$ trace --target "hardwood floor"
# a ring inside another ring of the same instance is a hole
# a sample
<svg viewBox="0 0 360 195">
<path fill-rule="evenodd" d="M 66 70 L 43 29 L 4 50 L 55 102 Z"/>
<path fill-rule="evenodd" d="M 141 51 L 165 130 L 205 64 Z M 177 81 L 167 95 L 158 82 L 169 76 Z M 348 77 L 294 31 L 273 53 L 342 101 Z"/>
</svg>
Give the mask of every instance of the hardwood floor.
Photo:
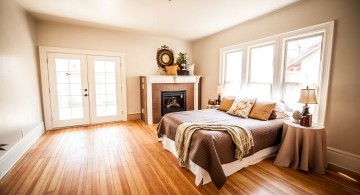
<svg viewBox="0 0 360 195">
<path fill-rule="evenodd" d="M 324 175 L 317 174 L 312 172 L 303 172 L 289 168 L 284 168 L 273 166 L 273 159 L 267 159 L 257 164 L 243 169 L 229 177 L 224 187 L 220 191 L 211 183 L 206 185 L 194 186 L 195 177 L 191 172 L 179 167 L 175 157 L 169 152 L 162 148 L 162 144 L 157 141 L 155 126 L 147 126 L 141 121 L 132 121 L 130 122 L 116 123 L 86 127 L 82 127 L 46 132 L 0 182 L 0 194 L 89 194 L 360 194 L 360 186 L 359 182 L 348 179 L 333 171 L 329 171 Z"/>
</svg>

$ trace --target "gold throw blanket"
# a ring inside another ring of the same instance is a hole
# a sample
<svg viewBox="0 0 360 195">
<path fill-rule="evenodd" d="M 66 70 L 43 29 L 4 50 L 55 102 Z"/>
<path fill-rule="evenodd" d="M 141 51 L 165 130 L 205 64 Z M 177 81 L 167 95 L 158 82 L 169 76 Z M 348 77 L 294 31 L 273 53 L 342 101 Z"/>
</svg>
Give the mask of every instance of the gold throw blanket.
<svg viewBox="0 0 360 195">
<path fill-rule="evenodd" d="M 235 158 L 241 160 L 243 156 L 249 153 L 249 151 L 254 145 L 253 138 L 251 132 L 239 126 L 235 125 L 227 125 L 208 123 L 184 123 L 179 125 L 176 132 L 175 141 L 176 150 L 178 154 L 178 159 L 180 166 L 185 167 L 188 160 L 188 154 L 189 154 L 188 150 L 190 145 L 190 141 L 193 133 L 198 130 L 226 131 L 231 135 L 232 139 L 236 146 L 235 153 Z"/>
</svg>

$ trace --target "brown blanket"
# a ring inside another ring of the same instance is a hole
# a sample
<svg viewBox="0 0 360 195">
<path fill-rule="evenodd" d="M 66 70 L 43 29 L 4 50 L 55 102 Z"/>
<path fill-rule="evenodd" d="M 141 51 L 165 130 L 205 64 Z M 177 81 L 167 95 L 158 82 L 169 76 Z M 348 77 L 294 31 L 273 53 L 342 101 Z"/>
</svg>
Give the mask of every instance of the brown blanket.
<svg viewBox="0 0 360 195">
<path fill-rule="evenodd" d="M 279 119 L 266 121 L 262 121 L 253 119 L 245 119 L 227 114 L 224 112 L 213 109 L 207 109 L 205 110 L 189 111 L 166 114 L 158 125 L 158 136 L 161 137 L 164 135 L 170 139 L 175 141 L 176 130 L 179 125 L 185 122 L 204 123 L 212 123 L 231 124 L 238 125 L 247 129 L 252 133 L 254 141 L 254 145 L 247 156 L 251 155 L 261 150 L 269 147 L 278 145 L 280 143 L 282 128 L 284 121 L 283 119 Z M 226 176 L 220 164 L 226 164 L 238 160 L 234 158 L 235 146 L 230 135 L 226 132 L 220 131 L 214 131 L 200 130 L 195 132 L 192 136 L 189 151 L 189 156 L 192 161 L 204 169 L 208 172 L 214 184 L 220 189 L 226 183 Z"/>
</svg>

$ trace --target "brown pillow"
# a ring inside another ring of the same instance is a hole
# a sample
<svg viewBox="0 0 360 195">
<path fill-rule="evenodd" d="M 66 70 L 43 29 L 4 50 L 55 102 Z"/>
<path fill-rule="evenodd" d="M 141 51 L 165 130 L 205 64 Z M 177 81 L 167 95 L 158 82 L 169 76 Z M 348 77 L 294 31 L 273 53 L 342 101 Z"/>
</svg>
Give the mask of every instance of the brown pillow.
<svg viewBox="0 0 360 195">
<path fill-rule="evenodd" d="M 219 110 L 227 112 L 230 108 L 232 105 L 234 101 L 234 98 L 228 98 L 224 97 L 221 102 L 218 108 L 218 110 Z"/>
<path fill-rule="evenodd" d="M 272 120 L 277 118 L 277 115 L 275 110 L 273 110 L 270 115 L 269 120 Z"/>
<path fill-rule="evenodd" d="M 265 121 L 268 120 L 273 110 L 275 109 L 276 103 L 270 102 L 266 102 L 256 101 L 256 102 L 251 111 L 249 115 L 250 119 L 251 118 L 257 119 Z"/>
<path fill-rule="evenodd" d="M 165 68 L 167 75 L 177 75 L 177 73 L 178 65 L 174 64 L 176 65 L 166 66 L 165 67 Z"/>
</svg>

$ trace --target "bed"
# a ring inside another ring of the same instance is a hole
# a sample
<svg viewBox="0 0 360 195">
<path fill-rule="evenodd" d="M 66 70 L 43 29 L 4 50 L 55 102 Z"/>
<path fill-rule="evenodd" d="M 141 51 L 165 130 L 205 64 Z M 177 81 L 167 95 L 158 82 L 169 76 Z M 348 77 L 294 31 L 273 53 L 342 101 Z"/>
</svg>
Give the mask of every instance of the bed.
<svg viewBox="0 0 360 195">
<path fill-rule="evenodd" d="M 177 127 L 181 124 L 186 122 L 201 123 L 214 123 L 228 125 L 238 125 L 250 131 L 253 137 L 254 145 L 249 152 L 241 161 L 234 158 L 235 146 L 230 135 L 226 132 L 222 131 L 215 131 L 199 130 L 194 133 L 191 138 L 189 150 L 189 160 L 187 168 L 195 174 L 195 184 L 198 185 L 201 183 L 206 184 L 212 181 L 219 190 L 226 183 L 226 177 L 249 165 L 255 164 L 260 161 L 273 155 L 277 150 L 281 139 L 282 127 L 285 119 L 278 119 L 263 121 L 250 118 L 246 119 L 230 115 L 222 111 L 214 109 L 206 109 L 204 110 L 189 111 L 170 113 L 165 115 L 159 123 L 157 130 L 159 139 L 162 143 L 164 148 L 177 157 L 177 153 L 175 147 L 175 138 Z"/>
</svg>

